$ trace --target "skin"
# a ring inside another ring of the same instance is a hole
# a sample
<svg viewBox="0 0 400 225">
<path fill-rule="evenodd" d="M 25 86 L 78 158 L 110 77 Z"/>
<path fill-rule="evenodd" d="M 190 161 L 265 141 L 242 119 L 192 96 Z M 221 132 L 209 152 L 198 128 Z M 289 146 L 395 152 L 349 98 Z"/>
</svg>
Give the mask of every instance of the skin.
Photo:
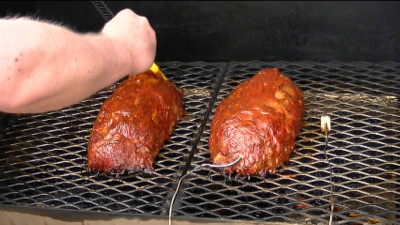
<svg viewBox="0 0 400 225">
<path fill-rule="evenodd" d="M 156 48 L 156 36 L 147 19 L 136 14 L 129 9 L 124 9 L 105 25 L 101 32 L 84 34 L 78 33 L 59 25 L 27 18 L 12 18 L 0 19 L 0 111 L 11 113 L 39 113 L 58 110 L 77 103 L 119 80 L 129 74 L 137 74 L 147 71 L 154 61 Z"/>
</svg>

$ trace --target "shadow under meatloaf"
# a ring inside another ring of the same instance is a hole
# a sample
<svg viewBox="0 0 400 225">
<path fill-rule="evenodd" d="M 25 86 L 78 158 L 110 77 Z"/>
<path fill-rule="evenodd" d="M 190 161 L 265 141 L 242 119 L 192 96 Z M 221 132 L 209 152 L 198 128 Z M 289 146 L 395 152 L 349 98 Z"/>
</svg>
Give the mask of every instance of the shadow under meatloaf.
<svg viewBox="0 0 400 225">
<path fill-rule="evenodd" d="M 183 101 L 183 94 L 173 83 L 149 71 L 147 73 L 136 75 L 131 75 L 119 85 L 110 98 L 103 103 L 97 117 L 90 135 L 88 146 L 88 169 L 91 170 L 107 172 L 116 172 L 123 171 L 136 172 L 153 170 L 153 164 L 157 155 L 162 147 L 165 141 L 169 140 L 170 136 L 179 120 L 184 116 Z"/>
<path fill-rule="evenodd" d="M 302 128 L 305 111 L 303 100 L 303 94 L 296 84 L 294 84 L 290 78 L 280 73 L 278 69 L 274 68 L 267 68 L 260 71 L 249 80 L 243 82 L 237 86 L 235 90 L 218 105 L 212 122 L 209 143 L 210 154 L 214 164 L 227 164 L 237 159 L 241 156 L 242 158 L 236 165 L 224 169 L 228 174 L 236 173 L 240 175 L 254 175 L 259 174 L 264 176 L 269 173 L 275 173 L 276 169 L 288 161 L 295 146 L 295 141 Z"/>
</svg>

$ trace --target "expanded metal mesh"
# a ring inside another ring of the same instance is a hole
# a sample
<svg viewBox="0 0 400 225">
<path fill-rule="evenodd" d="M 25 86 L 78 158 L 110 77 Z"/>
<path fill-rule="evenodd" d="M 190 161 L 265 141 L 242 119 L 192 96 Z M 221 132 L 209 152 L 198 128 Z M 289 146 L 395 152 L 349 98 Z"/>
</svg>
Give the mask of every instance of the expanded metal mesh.
<svg viewBox="0 0 400 225">
<path fill-rule="evenodd" d="M 250 78 L 261 68 L 277 67 L 303 89 L 306 109 L 305 126 L 297 139 L 296 150 L 292 155 L 289 164 L 278 173 L 266 177 L 236 178 L 227 176 L 219 171 L 206 168 L 199 169 L 185 179 L 173 207 L 173 218 L 213 218 L 276 222 L 326 224 L 329 219 L 330 207 L 332 200 L 335 206 L 333 221 L 339 224 L 362 224 L 369 223 L 400 224 L 400 63 L 361 63 L 269 62 L 192 63 L 170 62 L 160 64 L 161 69 L 177 86 L 184 89 L 184 99 L 187 115 L 178 125 L 156 160 L 154 173 L 114 175 L 97 174 L 86 171 L 87 140 L 102 102 L 110 96 L 115 86 L 101 92 L 77 105 L 52 113 L 20 116 L 14 124 L 2 123 L 10 126 L 0 137 L 0 205 L 7 205 L 82 210 L 90 212 L 102 211 L 134 214 L 167 215 L 170 199 L 187 161 L 191 160 L 189 171 L 209 159 L 208 142 L 211 121 L 217 106 L 240 82 Z M 323 151 L 325 140 L 320 130 L 320 118 L 325 108 L 331 117 L 332 125 L 327 153 L 333 174 L 333 200 L 330 194 L 329 166 Z M 216 91 L 218 95 L 208 118 L 203 118 Z M 197 144 L 195 138 L 202 123 L 206 124 Z M 188 157 L 194 144 L 197 149 L 192 160 Z M 224 77 L 220 89 L 216 90 L 218 79 Z"/>
<path fill-rule="evenodd" d="M 181 196 L 176 201 L 177 205 L 174 210 L 176 216 L 186 216 L 252 220 L 275 222 L 325 224 L 329 221 L 331 201 L 335 204 L 333 222 L 340 224 L 388 223 L 400 223 L 400 105 L 398 101 L 400 94 L 400 66 L 396 64 L 372 64 L 364 63 L 352 64 L 304 62 L 300 63 L 278 62 L 271 63 L 255 62 L 233 62 L 229 66 L 201 140 L 198 144 L 199 152 L 194 156 L 192 169 L 209 159 L 208 142 L 211 121 L 217 106 L 240 82 L 250 78 L 262 68 L 276 67 L 298 84 L 305 94 L 306 125 L 297 139 L 296 151 L 292 155 L 290 163 L 277 174 L 265 177 L 234 178 L 217 171 L 206 168 L 196 169 L 182 185 Z M 331 117 L 332 126 L 327 153 L 333 172 L 333 200 L 330 195 L 329 165 L 323 153 L 325 140 L 320 128 L 320 118 L 324 108 Z"/>
<path fill-rule="evenodd" d="M 159 65 L 168 77 L 168 79 L 184 90 L 184 102 L 187 115 L 176 128 L 170 140 L 166 142 L 155 161 L 153 174 L 140 174 L 108 175 L 88 172 L 86 168 L 87 162 L 87 144 L 92 127 L 101 105 L 111 94 L 117 85 L 102 91 L 81 103 L 66 109 L 45 114 L 21 116 L 6 133 L 0 143 L 0 204 L 9 205 L 20 205 L 94 211 L 121 212 L 156 215 L 165 214 L 166 210 L 163 206 L 169 193 L 173 191 L 171 187 L 176 181 L 176 175 L 181 173 L 181 167 L 185 165 L 184 159 L 190 150 L 191 142 L 202 120 L 218 77 L 222 74 L 225 63 L 176 63 L 172 62 Z"/>
</svg>

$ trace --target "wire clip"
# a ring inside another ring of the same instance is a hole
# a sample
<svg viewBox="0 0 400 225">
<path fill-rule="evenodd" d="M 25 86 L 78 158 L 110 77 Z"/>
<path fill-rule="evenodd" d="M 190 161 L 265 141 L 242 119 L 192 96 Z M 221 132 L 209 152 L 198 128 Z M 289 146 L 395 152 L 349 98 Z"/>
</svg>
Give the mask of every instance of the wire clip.
<svg viewBox="0 0 400 225">
<path fill-rule="evenodd" d="M 325 114 L 321 116 L 321 131 L 324 132 L 330 132 L 331 128 L 331 123 L 330 116 Z"/>
<path fill-rule="evenodd" d="M 330 182 L 331 200 L 331 209 L 330 213 L 329 222 L 328 224 L 331 225 L 333 220 L 334 203 L 333 202 L 333 192 L 332 173 L 332 168 L 330 162 L 326 153 L 326 151 L 328 147 L 328 136 L 331 129 L 331 121 L 330 116 L 326 114 L 326 109 L 324 109 L 324 113 L 321 117 L 321 131 L 324 132 L 325 136 L 325 141 L 324 154 L 325 158 L 328 163 L 329 167 L 330 178 Z"/>
</svg>

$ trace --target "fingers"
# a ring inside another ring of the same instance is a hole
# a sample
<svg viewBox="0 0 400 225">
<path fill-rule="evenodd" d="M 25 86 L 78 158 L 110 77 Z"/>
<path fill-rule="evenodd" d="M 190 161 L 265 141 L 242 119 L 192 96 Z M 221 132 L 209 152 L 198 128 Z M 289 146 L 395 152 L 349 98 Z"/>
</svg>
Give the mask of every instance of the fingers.
<svg viewBox="0 0 400 225">
<path fill-rule="evenodd" d="M 131 67 L 132 73 L 139 72 L 143 72 L 149 69 L 154 61 L 157 43 L 156 38 L 156 34 L 146 17 L 137 15 L 136 13 L 129 9 L 124 9 L 117 13 L 115 17 L 104 26 L 102 33 L 112 39 L 120 43 L 124 47 L 123 51 L 129 51 L 132 58 Z"/>
</svg>

